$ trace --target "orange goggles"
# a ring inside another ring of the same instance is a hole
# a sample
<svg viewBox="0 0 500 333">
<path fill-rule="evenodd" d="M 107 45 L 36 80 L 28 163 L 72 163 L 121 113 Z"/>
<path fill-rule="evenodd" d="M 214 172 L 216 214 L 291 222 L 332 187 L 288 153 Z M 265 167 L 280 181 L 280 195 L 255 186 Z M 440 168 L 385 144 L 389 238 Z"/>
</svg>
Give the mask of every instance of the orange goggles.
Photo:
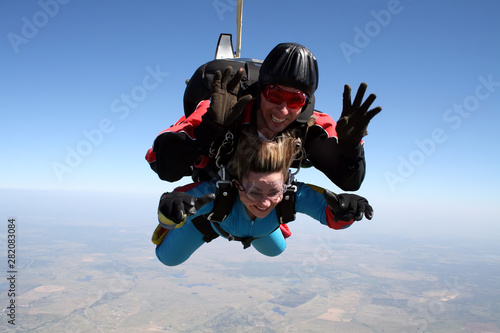
<svg viewBox="0 0 500 333">
<path fill-rule="evenodd" d="M 287 107 L 291 109 L 295 109 L 302 108 L 305 104 L 307 99 L 307 95 L 302 92 L 290 92 L 283 89 L 276 85 L 270 84 L 265 87 L 263 94 L 266 100 L 274 104 L 280 104 L 286 102 Z"/>
</svg>

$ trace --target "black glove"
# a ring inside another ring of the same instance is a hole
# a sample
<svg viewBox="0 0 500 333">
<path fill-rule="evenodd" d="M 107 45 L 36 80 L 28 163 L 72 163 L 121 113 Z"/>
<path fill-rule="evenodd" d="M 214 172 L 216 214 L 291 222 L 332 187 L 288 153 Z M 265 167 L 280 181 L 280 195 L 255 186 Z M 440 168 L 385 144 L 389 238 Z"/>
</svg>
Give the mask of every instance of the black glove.
<svg viewBox="0 0 500 333">
<path fill-rule="evenodd" d="M 219 70 L 215 72 L 212 86 L 210 108 L 206 111 L 212 120 L 226 128 L 228 128 L 240 115 L 248 103 L 253 97 L 249 94 L 238 99 L 238 94 L 240 87 L 240 82 L 244 74 L 243 68 L 239 69 L 231 80 L 230 80 L 232 73 L 232 67 L 228 66 L 225 70 L 223 76 Z"/>
<path fill-rule="evenodd" d="M 371 220 L 373 216 L 373 209 L 365 198 L 357 195 L 351 194 L 341 194 L 337 195 L 328 190 L 324 190 L 324 196 L 326 201 L 328 205 L 334 214 L 334 221 L 349 221 L 353 220 L 357 221 L 361 220 L 364 214 L 367 219 Z"/>
<path fill-rule="evenodd" d="M 158 211 L 159 221 L 162 226 L 169 229 L 180 227 L 175 225 L 183 224 L 188 216 L 196 214 L 197 209 L 211 202 L 215 199 L 215 193 L 210 193 L 197 198 L 183 192 L 166 192 L 161 196 Z"/>
<path fill-rule="evenodd" d="M 343 108 L 341 116 L 337 122 L 336 129 L 337 135 L 340 142 L 359 143 L 363 137 L 368 134 L 367 129 L 370 120 L 383 109 L 379 106 L 367 111 L 376 98 L 376 94 L 370 94 L 364 103 L 361 104 L 368 85 L 365 82 L 361 83 L 353 103 L 351 105 L 351 87 L 347 83 L 344 87 L 343 100 Z"/>
</svg>

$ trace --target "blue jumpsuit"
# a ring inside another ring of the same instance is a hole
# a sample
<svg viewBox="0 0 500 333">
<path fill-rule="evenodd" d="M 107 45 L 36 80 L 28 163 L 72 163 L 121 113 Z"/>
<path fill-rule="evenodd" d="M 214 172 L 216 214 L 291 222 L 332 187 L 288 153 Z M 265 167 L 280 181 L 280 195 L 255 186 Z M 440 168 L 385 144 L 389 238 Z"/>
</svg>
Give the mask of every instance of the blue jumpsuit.
<svg viewBox="0 0 500 333">
<path fill-rule="evenodd" d="M 286 247 L 286 241 L 280 229 L 275 208 L 266 217 L 251 219 L 238 195 L 231 212 L 223 222 L 219 223 L 220 227 L 232 236 L 244 238 L 253 237 L 252 246 L 261 253 L 268 256 L 276 256 L 282 253 Z M 211 212 L 213 205 L 213 201 L 199 209 L 195 215 L 188 216 L 184 225 L 180 228 L 169 230 L 164 240 L 156 249 L 156 255 L 163 264 L 170 266 L 179 265 L 188 259 L 204 242 L 204 235 L 193 225 L 192 218 Z M 334 222 L 332 213 L 323 196 L 321 187 L 319 192 L 310 185 L 298 182 L 295 205 L 296 213 L 303 213 L 334 229 L 341 229 L 350 226 L 353 221 L 346 222 L 342 221 Z M 210 193 L 215 193 L 216 189 L 215 181 L 200 182 L 199 184 L 185 192 L 192 196 L 197 197 Z"/>
</svg>

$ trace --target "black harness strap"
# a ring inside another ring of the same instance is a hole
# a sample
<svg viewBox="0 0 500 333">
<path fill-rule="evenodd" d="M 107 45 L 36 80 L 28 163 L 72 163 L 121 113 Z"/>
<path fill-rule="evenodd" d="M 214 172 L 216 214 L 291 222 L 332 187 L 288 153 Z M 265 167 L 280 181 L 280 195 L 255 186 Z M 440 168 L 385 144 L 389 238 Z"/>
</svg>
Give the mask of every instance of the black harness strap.
<svg viewBox="0 0 500 333">
<path fill-rule="evenodd" d="M 216 197 L 214 202 L 214 206 L 211 212 L 208 216 L 207 220 L 215 222 L 222 222 L 229 215 L 231 211 L 237 196 L 237 188 L 233 185 L 231 181 L 221 180 L 216 183 L 217 188 L 216 193 Z"/>
<path fill-rule="evenodd" d="M 251 246 L 251 242 L 256 238 L 250 237 L 246 238 L 236 237 L 231 235 L 223 229 L 222 229 L 218 223 L 213 224 L 207 219 L 208 215 L 200 215 L 192 220 L 193 224 L 204 236 L 203 240 L 208 243 L 221 235 L 230 241 L 241 241 L 245 249 Z M 212 226 L 213 225 L 219 232 L 218 234 Z"/>
<path fill-rule="evenodd" d="M 207 220 L 208 214 L 204 215 L 201 215 L 196 217 L 192 219 L 193 224 L 201 234 L 202 233 L 204 236 L 203 240 L 207 243 L 211 242 L 211 241 L 216 238 L 220 236 L 219 235 L 212 227 L 211 223 Z"/>
<path fill-rule="evenodd" d="M 244 249 L 250 247 L 253 240 L 260 238 L 261 237 L 249 237 L 245 238 L 234 236 L 225 231 L 218 223 L 211 223 L 207 218 L 208 215 L 200 215 L 192 220 L 193 224 L 204 236 L 203 240 L 208 243 L 215 239 L 221 235 L 230 241 L 240 241 L 243 245 Z M 220 232 L 218 233 L 213 229 L 212 224 Z"/>
<path fill-rule="evenodd" d="M 296 216 L 295 206 L 295 202 L 297 187 L 293 182 L 292 185 L 288 185 L 285 193 L 284 194 L 283 198 L 280 203 L 276 207 L 276 211 L 280 224 L 287 223 L 295 220 Z"/>
<path fill-rule="evenodd" d="M 250 237 L 245 238 L 234 236 L 225 231 L 218 223 L 214 223 L 213 225 L 219 232 L 222 236 L 230 241 L 239 241 L 243 244 L 243 248 L 245 249 L 251 246 L 251 242 L 255 239 L 257 239 L 258 238 Z"/>
</svg>

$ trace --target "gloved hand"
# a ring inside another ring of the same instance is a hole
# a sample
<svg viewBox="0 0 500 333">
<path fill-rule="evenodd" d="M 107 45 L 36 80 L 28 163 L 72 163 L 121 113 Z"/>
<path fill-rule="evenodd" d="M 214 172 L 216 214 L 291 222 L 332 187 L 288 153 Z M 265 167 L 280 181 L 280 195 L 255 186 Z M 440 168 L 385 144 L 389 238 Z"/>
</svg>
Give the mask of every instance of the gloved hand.
<svg viewBox="0 0 500 333">
<path fill-rule="evenodd" d="M 194 215 L 199 208 L 211 202 L 215 199 L 215 193 L 210 193 L 197 198 L 183 192 L 166 192 L 161 196 L 158 211 L 158 217 L 160 225 L 167 229 L 172 229 L 181 227 L 186 220 L 187 216 Z"/>
<path fill-rule="evenodd" d="M 337 195 L 328 190 L 324 190 L 324 196 L 326 201 L 328 205 L 334 214 L 334 221 L 336 222 L 340 220 L 345 221 L 349 221 L 353 220 L 357 221 L 361 220 L 364 214 L 367 219 L 371 220 L 373 216 L 373 209 L 365 198 L 354 194 L 341 194 Z"/>
<path fill-rule="evenodd" d="M 368 134 L 367 129 L 370 120 L 383 109 L 379 106 L 367 111 L 376 98 L 376 94 L 370 94 L 364 103 L 362 104 L 363 97 L 368 85 L 365 82 L 361 83 L 353 103 L 351 105 L 351 88 L 347 83 L 344 87 L 343 100 L 343 108 L 341 116 L 337 122 L 336 129 L 339 142 L 358 143 L 360 142 L 362 138 Z"/>
<path fill-rule="evenodd" d="M 238 94 L 240 87 L 240 82 L 244 73 L 244 69 L 240 68 L 231 80 L 232 67 L 228 66 L 225 70 L 223 76 L 219 70 L 215 72 L 212 86 L 210 108 L 206 111 L 212 120 L 226 128 L 228 128 L 239 116 L 252 98 L 250 94 L 244 96 L 238 99 Z"/>
</svg>

